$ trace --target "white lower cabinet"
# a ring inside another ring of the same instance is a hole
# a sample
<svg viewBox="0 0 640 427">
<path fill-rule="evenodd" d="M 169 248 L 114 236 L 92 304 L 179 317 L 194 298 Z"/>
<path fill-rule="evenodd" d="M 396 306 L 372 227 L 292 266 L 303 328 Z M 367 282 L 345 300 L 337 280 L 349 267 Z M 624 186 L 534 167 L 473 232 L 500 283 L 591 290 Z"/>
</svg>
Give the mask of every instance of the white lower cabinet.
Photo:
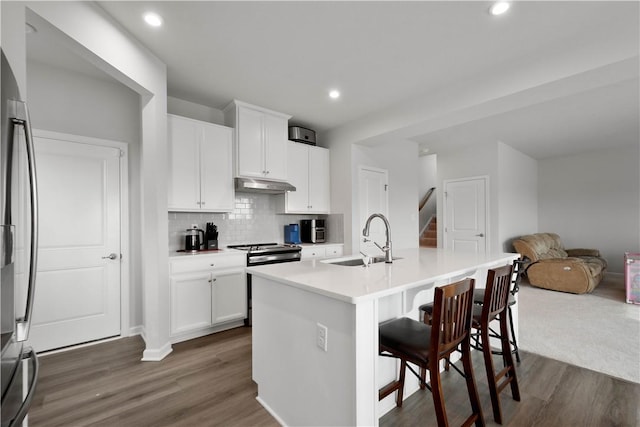
<svg viewBox="0 0 640 427">
<path fill-rule="evenodd" d="M 245 318 L 247 311 L 246 286 L 246 274 L 243 269 L 242 273 L 234 272 L 228 273 L 214 274 L 213 278 L 212 311 L 212 323 L 215 324 Z M 239 292 L 238 287 L 241 287 L 243 291 Z"/>
<path fill-rule="evenodd" d="M 188 257 L 174 259 L 170 261 L 171 315 L 171 330 L 172 342 L 177 342 L 242 325 L 247 313 L 246 286 L 246 274 L 244 269 L 246 261 L 245 254 L 235 254 L 231 255 L 219 254 L 217 255 L 195 255 L 194 258 Z"/>
<path fill-rule="evenodd" d="M 304 246 L 303 244 L 301 255 L 303 261 L 305 260 L 318 259 L 329 258 L 342 256 L 343 252 L 343 244 L 317 244 L 319 245 Z"/>
</svg>

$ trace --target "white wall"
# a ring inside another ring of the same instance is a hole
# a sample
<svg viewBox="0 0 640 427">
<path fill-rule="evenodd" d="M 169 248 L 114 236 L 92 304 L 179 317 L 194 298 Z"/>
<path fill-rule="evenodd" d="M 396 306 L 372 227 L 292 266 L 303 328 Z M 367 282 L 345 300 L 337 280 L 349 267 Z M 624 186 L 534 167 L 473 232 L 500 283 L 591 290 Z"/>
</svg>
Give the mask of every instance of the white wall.
<svg viewBox="0 0 640 427">
<path fill-rule="evenodd" d="M 632 147 L 600 150 L 564 157 L 553 158 L 539 161 L 539 230 L 558 233 L 567 248 L 582 247 L 599 249 L 609 264 L 608 272 L 623 273 L 623 256 L 625 251 L 640 251 L 640 199 L 638 188 L 640 170 L 639 163 L 639 145 Z"/>
<path fill-rule="evenodd" d="M 129 322 L 131 327 L 138 328 L 142 325 L 142 300 L 141 253 L 139 243 L 141 239 L 140 226 L 140 103 L 140 96 L 122 84 L 110 78 L 100 79 L 83 74 L 33 61 L 27 61 L 27 84 L 29 88 L 29 105 L 33 128 L 75 135 L 125 142 L 129 144 L 129 184 L 130 230 L 129 241 L 131 245 L 129 263 L 130 269 Z"/>
<path fill-rule="evenodd" d="M 470 177 L 489 176 L 488 190 L 489 240 L 489 251 L 513 252 L 512 241 L 515 237 L 536 232 L 538 226 L 537 161 L 500 142 L 477 145 L 473 144 L 466 148 L 438 153 L 437 161 L 438 179 L 438 187 L 444 189 L 443 181 L 448 180 Z M 438 216 L 442 217 L 444 204 L 442 191 L 438 191 Z M 439 245 L 442 245 L 442 229 L 444 221 L 439 221 Z"/>
<path fill-rule="evenodd" d="M 203 121 L 225 126 L 224 117 L 224 111 L 191 102 L 172 97 L 167 97 L 167 111 L 168 113 L 190 118 L 196 120 Z"/>
<path fill-rule="evenodd" d="M 536 160 L 499 141 L 498 146 L 498 180 L 497 184 L 498 198 L 498 239 L 502 246 L 502 250 L 506 252 L 513 252 L 512 241 L 521 235 L 535 233 L 538 229 L 538 164 Z"/>
<path fill-rule="evenodd" d="M 352 147 L 351 143 L 337 138 L 335 139 L 327 139 L 327 146 L 330 150 L 330 161 L 331 193 L 330 208 L 332 214 L 342 215 L 343 220 L 344 246 L 344 253 L 349 255 L 352 251 L 352 224 L 351 220 L 352 214 L 351 195 L 353 183 L 353 176 L 351 163 L 352 153 Z"/>
<path fill-rule="evenodd" d="M 168 281 L 168 249 L 167 189 L 165 169 L 167 164 L 166 123 L 166 66 L 147 49 L 121 29 L 104 10 L 89 2 L 19 2 L 17 7 L 21 9 L 22 16 L 17 16 L 19 24 L 12 35 L 24 52 L 24 14 L 28 11 L 34 19 L 41 19 L 46 25 L 50 25 L 62 39 L 78 54 L 112 77 L 141 95 L 140 110 L 141 147 L 140 178 L 140 216 L 130 223 L 132 227 L 139 226 L 145 251 L 140 251 L 143 289 L 143 334 L 146 345 L 142 360 L 160 360 L 171 351 L 169 336 L 170 327 L 168 316 L 170 301 Z M 3 31 L 6 18 L 3 9 Z M 6 40 L 3 32 L 3 44 Z"/>
<path fill-rule="evenodd" d="M 421 198 L 431 187 L 437 187 L 437 155 L 431 154 L 432 155 L 420 156 L 418 159 L 419 164 L 418 183 L 419 193 Z"/>
<path fill-rule="evenodd" d="M 430 188 L 436 188 L 435 193 L 433 193 L 419 214 L 419 230 L 421 233 L 426 226 L 429 220 L 432 216 L 436 215 L 437 205 L 437 192 L 443 190 L 437 186 L 437 154 L 430 154 L 432 155 L 420 156 L 418 160 L 419 164 L 419 180 L 418 184 L 419 190 L 419 197 L 420 203 Z"/>
<path fill-rule="evenodd" d="M 27 61 L 27 82 L 29 89 L 29 106 L 33 127 L 47 130 L 137 144 L 140 139 L 140 95 L 113 79 L 97 79 L 84 74 L 58 68 L 33 61 Z"/>
<path fill-rule="evenodd" d="M 502 245 L 499 239 L 498 214 L 499 205 L 498 200 L 498 166 L 497 143 L 488 143 L 484 144 L 473 144 L 461 149 L 438 153 L 438 165 L 437 169 L 438 181 L 437 187 L 443 189 L 437 193 L 437 216 L 443 220 L 438 222 L 438 246 L 443 248 L 444 201 L 443 195 L 444 189 L 444 181 L 463 178 L 487 176 L 488 180 L 487 196 L 488 201 L 487 208 L 488 227 L 487 231 L 489 251 L 502 251 Z"/>
<path fill-rule="evenodd" d="M 360 238 L 362 226 L 359 222 L 360 216 L 358 210 L 359 204 L 358 177 L 358 166 L 369 166 L 387 170 L 389 178 L 389 206 L 388 219 L 390 223 L 393 248 L 397 249 L 406 248 L 414 248 L 418 246 L 418 208 L 419 196 L 418 183 L 419 169 L 417 145 L 412 142 L 404 141 L 374 147 L 370 147 L 354 144 L 352 151 L 352 163 L 350 167 L 354 174 L 354 183 L 351 202 L 353 206 L 352 215 L 347 221 L 352 220 L 352 235 L 353 249 Z"/>
</svg>

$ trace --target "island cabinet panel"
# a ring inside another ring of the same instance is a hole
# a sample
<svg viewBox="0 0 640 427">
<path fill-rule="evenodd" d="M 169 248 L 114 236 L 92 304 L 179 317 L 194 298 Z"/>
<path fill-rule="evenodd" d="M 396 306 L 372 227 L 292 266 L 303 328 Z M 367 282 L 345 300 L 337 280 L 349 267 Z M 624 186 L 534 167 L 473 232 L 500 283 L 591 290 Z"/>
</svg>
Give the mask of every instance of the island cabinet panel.
<svg viewBox="0 0 640 427">
<path fill-rule="evenodd" d="M 227 255 L 219 254 L 217 255 L 199 255 L 176 257 L 170 261 L 171 313 L 171 331 L 172 343 L 243 325 L 247 314 L 246 274 L 244 270 L 246 261 L 244 254 Z"/>
<path fill-rule="evenodd" d="M 168 205 L 169 211 L 208 212 L 228 212 L 234 209 L 234 195 L 232 161 L 232 128 L 173 115 L 168 115 L 168 140 L 170 152 L 168 188 Z"/>
<path fill-rule="evenodd" d="M 287 425 L 375 425 L 377 421 L 377 406 L 373 400 L 364 401 L 362 405 L 355 405 L 356 389 L 373 389 L 374 376 L 370 375 L 376 363 L 377 353 L 374 348 L 377 344 L 377 336 L 372 332 L 359 337 L 353 324 L 360 317 L 365 318 L 367 326 L 375 314 L 375 302 L 371 301 L 358 306 L 292 287 L 283 286 L 258 276 L 253 276 L 252 283 L 253 319 L 253 344 L 252 349 L 253 379 L 259 386 L 259 400 L 267 405 Z M 317 345 L 317 334 L 318 324 L 326 326 L 328 331 L 326 352 Z M 303 394 L 292 390 L 304 390 Z"/>
<path fill-rule="evenodd" d="M 267 179 L 284 181 L 288 179 L 287 162 L 288 120 L 291 116 L 235 100 L 224 109 L 226 124 L 235 128 L 236 166 L 235 175 L 241 177 Z"/>
</svg>

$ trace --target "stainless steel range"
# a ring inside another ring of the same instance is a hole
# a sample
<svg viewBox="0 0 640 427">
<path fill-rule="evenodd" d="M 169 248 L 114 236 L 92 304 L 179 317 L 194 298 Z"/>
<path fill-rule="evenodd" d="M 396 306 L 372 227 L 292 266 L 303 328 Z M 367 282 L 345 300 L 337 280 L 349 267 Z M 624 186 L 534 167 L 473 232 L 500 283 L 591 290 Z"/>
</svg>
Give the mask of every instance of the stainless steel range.
<svg viewBox="0 0 640 427">
<path fill-rule="evenodd" d="M 246 251 L 247 253 L 247 266 L 253 266 L 296 261 L 300 261 L 301 257 L 301 247 L 296 245 L 281 244 L 273 243 L 263 243 L 259 244 L 228 245 L 229 248 Z"/>
<path fill-rule="evenodd" d="M 301 261 L 301 247 L 297 245 L 282 244 L 274 243 L 261 243 L 259 244 L 251 244 L 229 245 L 227 248 L 245 251 L 247 252 L 247 267 L 279 263 Z M 252 293 L 251 274 L 247 272 L 247 317 L 245 320 L 245 325 L 252 326 Z"/>
</svg>

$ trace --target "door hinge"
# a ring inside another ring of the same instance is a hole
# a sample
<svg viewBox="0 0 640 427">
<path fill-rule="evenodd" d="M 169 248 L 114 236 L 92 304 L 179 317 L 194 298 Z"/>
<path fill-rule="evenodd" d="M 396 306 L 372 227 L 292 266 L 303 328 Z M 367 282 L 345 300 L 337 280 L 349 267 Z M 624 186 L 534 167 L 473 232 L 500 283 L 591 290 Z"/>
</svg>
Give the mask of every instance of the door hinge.
<svg viewBox="0 0 640 427">
<path fill-rule="evenodd" d="M 125 154 L 124 150 L 119 150 L 119 157 L 122 158 L 123 158 Z"/>
<path fill-rule="evenodd" d="M 384 184 L 384 191 L 388 191 L 388 184 Z"/>
</svg>

